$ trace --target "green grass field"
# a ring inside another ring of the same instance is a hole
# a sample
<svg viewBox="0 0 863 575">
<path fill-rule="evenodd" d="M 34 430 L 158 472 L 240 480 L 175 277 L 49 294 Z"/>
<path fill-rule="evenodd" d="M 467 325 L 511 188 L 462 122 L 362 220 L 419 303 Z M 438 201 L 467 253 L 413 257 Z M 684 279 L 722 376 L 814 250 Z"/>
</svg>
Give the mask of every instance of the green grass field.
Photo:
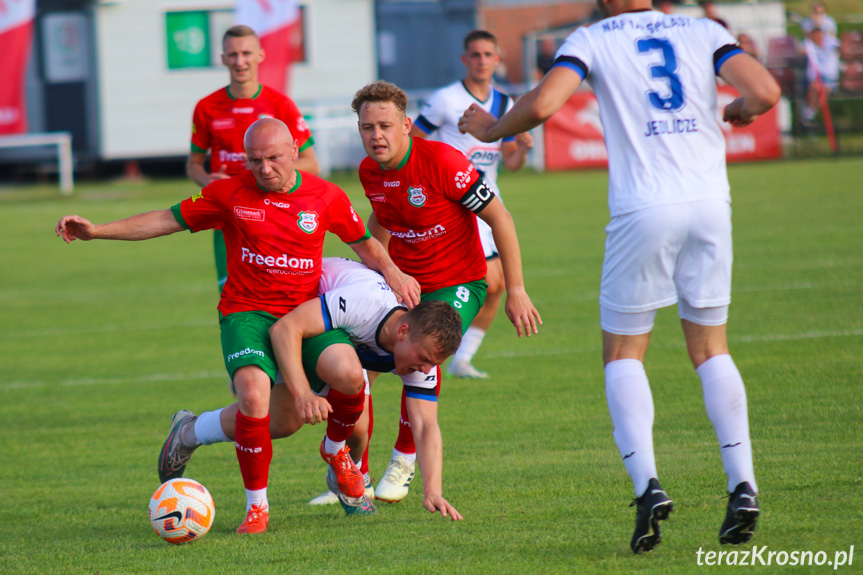
<svg viewBox="0 0 863 575">
<path fill-rule="evenodd" d="M 696 571 L 698 551 L 720 551 L 716 533 L 724 516 L 724 479 L 717 443 L 702 404 L 700 384 L 688 362 L 675 310 L 660 312 L 646 364 L 656 403 L 655 441 L 661 482 L 675 500 L 676 511 L 663 526 L 663 543 L 651 553 L 635 557 L 628 548 L 634 520 L 631 485 L 617 453 L 604 397 L 597 298 L 607 212 L 605 172 L 504 175 L 501 186 L 520 233 L 528 291 L 545 319 L 539 336 L 519 340 L 501 312 L 475 362 L 493 375 L 488 381 L 445 380 L 439 408 L 445 443 L 444 493 L 466 518 L 454 523 L 422 509 L 419 479 L 405 502 L 380 506 L 374 518 L 346 518 L 339 508 L 311 508 L 305 502 L 322 491 L 324 467 L 316 451 L 322 426 L 276 442 L 270 483 L 271 523 L 266 535 L 241 537 L 233 533 L 242 520 L 245 500 L 232 444 L 199 449 L 186 473 L 209 487 L 217 506 L 216 524 L 206 539 L 189 546 L 172 547 L 155 536 L 147 520 L 147 502 L 158 484 L 155 460 L 176 409 L 209 410 L 231 402 L 220 353 L 210 235 L 182 234 L 141 243 L 107 242 L 65 244 L 53 235 L 53 225 L 63 214 L 76 213 L 100 222 L 170 205 L 196 191 L 188 181 L 82 184 L 71 199 L 59 198 L 54 187 L 0 190 L 0 244 L 3 248 L 0 282 L 0 416 L 7 433 L 0 446 L 0 573 L 21 573 L 663 573 Z M 747 384 L 762 515 L 754 543 L 774 551 L 825 551 L 829 559 L 855 545 L 854 563 L 840 572 L 863 572 L 863 411 L 860 394 L 863 372 L 863 159 L 731 166 L 735 235 L 734 300 L 729 328 L 732 352 Z M 375 387 L 376 424 L 371 456 L 373 476 L 382 472 L 395 438 L 400 390 L 398 380 L 386 375 Z M 337 177 L 364 216 L 369 212 L 354 175 Z M 826 572 L 834 567 L 774 566 L 754 570 L 775 573 Z M 327 254 L 347 254 L 349 250 L 331 241 Z M 735 571 L 734 567 L 712 567 L 714 573 Z"/>
</svg>

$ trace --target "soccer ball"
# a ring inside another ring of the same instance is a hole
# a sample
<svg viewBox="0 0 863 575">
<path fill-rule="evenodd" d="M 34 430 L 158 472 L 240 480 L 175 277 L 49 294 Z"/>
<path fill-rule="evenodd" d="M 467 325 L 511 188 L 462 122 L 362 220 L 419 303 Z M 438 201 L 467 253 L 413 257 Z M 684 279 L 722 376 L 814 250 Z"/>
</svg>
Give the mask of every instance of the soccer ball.
<svg viewBox="0 0 863 575">
<path fill-rule="evenodd" d="M 180 544 L 196 540 L 206 535 L 213 523 L 215 515 L 214 501 L 207 489 L 195 480 L 184 478 L 174 478 L 162 484 L 153 495 L 149 504 L 149 519 L 157 534 L 169 543 Z"/>
</svg>

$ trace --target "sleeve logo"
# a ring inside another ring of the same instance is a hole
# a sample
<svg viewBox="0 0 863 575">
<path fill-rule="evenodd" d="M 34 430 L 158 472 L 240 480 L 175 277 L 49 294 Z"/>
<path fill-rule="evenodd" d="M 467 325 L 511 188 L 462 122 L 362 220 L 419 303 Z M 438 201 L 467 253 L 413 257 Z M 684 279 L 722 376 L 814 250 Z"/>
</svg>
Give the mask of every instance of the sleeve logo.
<svg viewBox="0 0 863 575">
<path fill-rule="evenodd" d="M 318 227 L 318 214 L 314 212 L 300 212 L 297 224 L 302 231 L 308 234 L 315 232 Z"/>
<path fill-rule="evenodd" d="M 420 186 L 411 186 L 408 190 L 408 199 L 409 203 L 415 207 L 421 207 L 425 204 L 427 200 L 427 196 L 424 192 L 424 189 Z"/>
<path fill-rule="evenodd" d="M 455 176 L 455 184 L 458 189 L 463 189 L 467 188 L 469 183 L 470 177 L 473 172 L 473 165 L 469 165 L 469 166 L 466 170 L 457 172 Z"/>
<path fill-rule="evenodd" d="M 191 198 L 192 203 L 196 202 L 199 199 L 203 199 L 203 190 L 202 190 L 193 196 Z"/>
</svg>

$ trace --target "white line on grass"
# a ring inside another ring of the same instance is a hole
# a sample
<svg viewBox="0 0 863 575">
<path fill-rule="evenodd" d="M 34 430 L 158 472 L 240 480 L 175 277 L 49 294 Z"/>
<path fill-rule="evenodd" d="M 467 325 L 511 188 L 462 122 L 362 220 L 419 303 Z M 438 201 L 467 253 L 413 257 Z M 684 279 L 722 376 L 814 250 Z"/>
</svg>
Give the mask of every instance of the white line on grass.
<svg viewBox="0 0 863 575">
<path fill-rule="evenodd" d="M 157 373 L 135 377 L 113 378 L 82 378 L 62 380 L 57 382 L 33 381 L 16 381 L 0 384 L 0 390 L 29 389 L 51 386 L 69 386 L 108 385 L 146 383 L 165 381 L 185 381 L 211 379 L 218 379 L 228 375 L 223 371 L 211 371 L 209 372 L 183 373 Z"/>
<path fill-rule="evenodd" d="M 858 329 L 829 331 L 813 331 L 794 334 L 771 334 L 729 337 L 729 341 L 744 343 L 803 340 L 855 336 L 863 336 L 863 327 Z M 483 354 L 486 358 L 508 358 L 542 356 L 585 353 L 596 351 L 600 346 L 599 341 L 595 346 L 563 348 L 551 348 L 527 350 L 508 350 Z M 685 347 L 685 343 L 680 339 L 679 341 L 659 344 L 659 347 Z"/>
</svg>

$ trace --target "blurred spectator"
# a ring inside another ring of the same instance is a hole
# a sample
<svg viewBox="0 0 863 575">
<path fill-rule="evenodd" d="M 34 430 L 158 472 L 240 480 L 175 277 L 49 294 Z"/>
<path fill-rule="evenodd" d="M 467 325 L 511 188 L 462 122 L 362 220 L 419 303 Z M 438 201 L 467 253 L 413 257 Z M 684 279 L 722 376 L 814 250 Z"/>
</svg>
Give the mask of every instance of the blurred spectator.
<svg viewBox="0 0 863 575">
<path fill-rule="evenodd" d="M 537 69 L 537 81 L 541 80 L 544 75 L 550 70 L 553 65 L 558 47 L 554 39 L 550 37 L 545 37 L 538 40 L 537 59 L 536 63 Z"/>
<path fill-rule="evenodd" d="M 740 33 L 737 38 L 739 46 L 748 54 L 760 62 L 761 60 L 760 53 L 753 37 L 746 33 Z"/>
<path fill-rule="evenodd" d="M 804 123 L 811 125 L 820 106 L 819 90 L 823 87 L 825 98 L 838 88 L 839 76 L 839 42 L 835 37 L 828 34 L 819 27 L 814 27 L 804 42 L 804 51 L 807 59 L 806 76 L 808 84 L 806 96 L 806 105 L 804 109 L 802 118 Z"/>
<path fill-rule="evenodd" d="M 674 8 L 673 4 L 671 0 L 656 0 L 654 3 L 655 9 L 665 14 L 669 15 L 674 13 Z"/>
<path fill-rule="evenodd" d="M 819 28 L 828 36 L 837 37 L 837 24 L 833 18 L 826 14 L 826 7 L 822 2 L 817 1 L 812 4 L 810 12 L 810 16 L 805 19 L 801 22 L 801 26 L 805 34 L 809 36 L 815 28 Z"/>
<path fill-rule="evenodd" d="M 701 0 L 700 5 L 704 11 L 704 17 L 712 20 L 723 26 L 725 28 L 731 30 L 725 20 L 719 17 L 716 3 L 711 0 Z"/>
</svg>

